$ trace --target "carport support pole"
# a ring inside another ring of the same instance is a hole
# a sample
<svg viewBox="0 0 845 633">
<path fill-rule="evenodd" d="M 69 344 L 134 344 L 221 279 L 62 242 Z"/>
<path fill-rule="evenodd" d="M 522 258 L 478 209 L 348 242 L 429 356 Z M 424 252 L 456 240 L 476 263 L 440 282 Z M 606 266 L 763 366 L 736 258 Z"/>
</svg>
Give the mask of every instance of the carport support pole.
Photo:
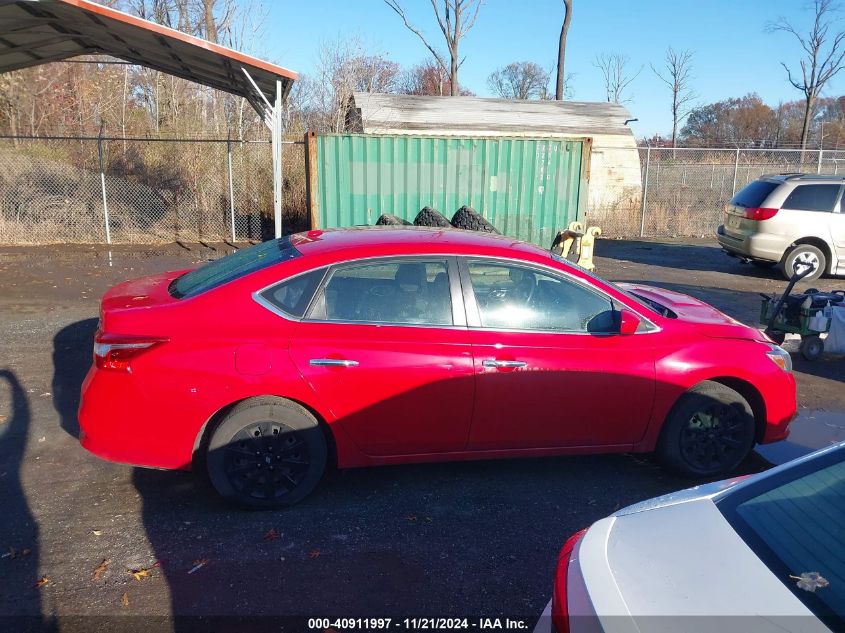
<svg viewBox="0 0 845 633">
<path fill-rule="evenodd" d="M 277 239 L 282 237 L 282 184 L 283 180 L 282 165 L 282 83 L 280 79 L 277 79 L 275 101 L 273 111 L 272 142 L 274 177 L 274 206 L 275 236 Z"/>
<path fill-rule="evenodd" d="M 640 237 L 644 237 L 645 217 L 647 205 L 648 183 L 650 163 L 650 156 L 651 148 L 648 144 L 647 150 L 645 170 L 643 186 L 643 193 L 641 205 L 641 226 Z"/>
<path fill-rule="evenodd" d="M 227 154 L 228 174 L 228 178 L 230 201 L 231 231 L 232 242 L 234 243 L 236 238 L 235 215 L 235 211 L 233 187 L 233 179 L 232 156 L 231 139 L 227 137 Z"/>
<path fill-rule="evenodd" d="M 106 190 L 104 170 L 104 156 L 102 130 L 98 138 L 98 152 L 100 172 L 101 182 L 101 189 L 103 208 L 106 242 L 111 245 L 110 230 L 110 225 L 108 208 Z"/>
</svg>

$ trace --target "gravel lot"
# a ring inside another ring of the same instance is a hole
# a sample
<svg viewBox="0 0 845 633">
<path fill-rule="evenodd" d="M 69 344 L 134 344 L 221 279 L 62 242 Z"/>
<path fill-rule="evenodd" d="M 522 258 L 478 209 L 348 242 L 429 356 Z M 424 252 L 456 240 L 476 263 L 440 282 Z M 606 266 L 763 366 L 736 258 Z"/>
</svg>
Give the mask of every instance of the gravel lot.
<svg viewBox="0 0 845 633">
<path fill-rule="evenodd" d="M 103 462 L 78 447 L 75 412 L 80 384 L 89 365 L 99 297 L 111 285 L 126 278 L 181 267 L 223 254 L 228 246 L 171 245 L 154 247 L 72 247 L 0 247 L 0 335 L 4 344 L 0 364 L 0 501 L 0 613 L 18 617 L 9 630 L 57 626 L 62 630 L 142 628 L 146 630 L 242 630 L 264 624 L 271 630 L 299 630 L 304 624 L 267 620 L 197 620 L 196 616 L 416 617 L 439 616 L 524 618 L 531 627 L 549 598 L 552 573 L 559 547 L 569 534 L 627 504 L 690 485 L 690 481 L 667 475 L 644 457 L 600 456 L 389 467 L 329 473 L 314 495 L 297 507 L 278 513 L 239 512 L 223 505 L 189 474 L 146 470 Z M 698 296 L 746 323 L 756 323 L 760 292 L 781 292 L 786 282 L 773 271 L 761 271 L 726 257 L 709 241 L 678 243 L 600 241 L 596 271 L 609 279 L 645 281 Z M 789 441 L 761 449 L 741 467 L 743 472 L 752 472 L 845 437 L 845 361 L 829 356 L 813 364 L 794 356 L 802 410 Z M 824 289 L 845 288 L 845 279 L 826 279 L 813 284 Z"/>
</svg>

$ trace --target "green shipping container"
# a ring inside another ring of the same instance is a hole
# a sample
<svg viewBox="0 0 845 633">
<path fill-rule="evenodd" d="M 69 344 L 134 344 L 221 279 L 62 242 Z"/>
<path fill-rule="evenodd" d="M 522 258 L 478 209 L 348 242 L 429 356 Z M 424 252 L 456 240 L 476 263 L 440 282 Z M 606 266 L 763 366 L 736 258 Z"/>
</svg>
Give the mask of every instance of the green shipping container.
<svg viewBox="0 0 845 633">
<path fill-rule="evenodd" d="M 309 202 L 312 224 L 316 229 L 374 224 L 381 214 L 393 214 L 411 222 L 422 207 L 431 205 L 449 218 L 465 203 L 480 212 L 504 234 L 549 247 L 558 231 L 573 221 L 582 219 L 586 202 L 590 145 L 588 140 L 509 138 L 477 138 L 363 135 L 344 134 L 340 135 L 320 135 L 310 139 L 309 178 Z"/>
</svg>

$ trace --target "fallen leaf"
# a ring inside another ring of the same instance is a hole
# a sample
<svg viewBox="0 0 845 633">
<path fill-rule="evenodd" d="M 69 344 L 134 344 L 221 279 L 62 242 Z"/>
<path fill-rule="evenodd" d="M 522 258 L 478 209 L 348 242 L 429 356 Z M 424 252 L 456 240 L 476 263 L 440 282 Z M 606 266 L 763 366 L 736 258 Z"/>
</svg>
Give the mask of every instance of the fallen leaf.
<svg viewBox="0 0 845 633">
<path fill-rule="evenodd" d="M 124 607 L 128 607 L 129 606 L 129 602 L 128 593 L 124 592 L 121 598 L 121 603 Z"/>
<path fill-rule="evenodd" d="M 49 578 L 46 576 L 44 576 L 34 585 L 37 589 L 46 585 L 50 582 Z"/>
<path fill-rule="evenodd" d="M 30 555 L 32 552 L 33 551 L 29 548 L 25 548 L 20 552 L 20 556 L 24 557 Z"/>
<path fill-rule="evenodd" d="M 46 436 L 41 436 L 37 441 L 40 443 L 42 443 L 46 441 Z"/>
<path fill-rule="evenodd" d="M 417 517 L 414 515 L 410 515 L 405 517 L 405 519 L 408 521 L 413 522 L 417 521 Z"/>
<path fill-rule="evenodd" d="M 106 568 L 110 561 L 109 559 L 104 559 L 97 567 L 94 571 L 92 580 L 94 581 L 99 580 L 101 574 L 105 572 Z"/>
<path fill-rule="evenodd" d="M 278 540 L 281 536 L 279 532 L 274 528 L 273 528 L 266 532 L 264 536 L 264 540 Z"/>
<path fill-rule="evenodd" d="M 8 420 L 8 416 L 6 415 L 0 415 L 0 423 L 3 423 L 7 421 Z"/>
<path fill-rule="evenodd" d="M 311 559 L 315 559 L 319 557 L 321 554 L 320 550 L 313 550 L 308 553 L 308 557 Z"/>
<path fill-rule="evenodd" d="M 93 535 L 98 536 L 102 535 L 102 531 L 100 530 L 92 530 Z"/>
<path fill-rule="evenodd" d="M 133 570 L 129 570 L 129 572 L 136 580 L 140 581 L 144 578 L 147 578 L 151 576 L 149 569 L 145 569 L 141 569 Z"/>
<path fill-rule="evenodd" d="M 798 576 L 789 575 L 791 579 L 797 580 L 797 586 L 802 589 L 814 593 L 816 589 L 828 587 L 830 582 L 818 572 L 805 572 Z"/>
</svg>

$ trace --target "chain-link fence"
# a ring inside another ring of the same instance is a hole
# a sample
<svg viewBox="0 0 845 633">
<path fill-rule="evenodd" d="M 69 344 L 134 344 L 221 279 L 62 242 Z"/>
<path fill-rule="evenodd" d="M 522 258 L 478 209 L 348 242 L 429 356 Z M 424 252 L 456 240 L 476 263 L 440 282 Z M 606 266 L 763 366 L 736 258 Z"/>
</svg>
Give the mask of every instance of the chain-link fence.
<svg viewBox="0 0 845 633">
<path fill-rule="evenodd" d="M 272 165 L 270 146 L 268 141 L 186 140 L 122 138 L 58 138 L 0 137 L 0 244 L 208 241 L 265 239 L 273 234 Z M 724 206 L 738 189 L 766 173 L 800 172 L 845 175 L 845 150 L 776 150 L 684 148 L 630 148 L 630 162 L 615 147 L 617 165 L 605 164 L 603 180 L 592 174 L 586 223 L 600 225 L 605 238 L 712 236 L 721 222 Z M 307 229 L 304 155 L 300 142 L 286 141 L 284 156 L 283 221 L 285 232 Z"/>
<path fill-rule="evenodd" d="M 272 232 L 272 162 L 269 142 L 240 142 L 221 140 L 172 140 L 117 138 L 5 138 L 0 139 L 0 243 L 110 242 L 114 243 L 192 241 L 259 240 Z"/>
<path fill-rule="evenodd" d="M 588 223 L 601 225 L 604 236 L 626 238 L 641 236 L 649 237 L 712 236 L 722 220 L 725 205 L 738 190 L 764 174 L 795 172 L 845 175 L 845 150 L 712 149 L 703 148 L 638 148 L 639 159 L 642 185 L 641 195 L 613 208 L 588 208 Z"/>
</svg>

